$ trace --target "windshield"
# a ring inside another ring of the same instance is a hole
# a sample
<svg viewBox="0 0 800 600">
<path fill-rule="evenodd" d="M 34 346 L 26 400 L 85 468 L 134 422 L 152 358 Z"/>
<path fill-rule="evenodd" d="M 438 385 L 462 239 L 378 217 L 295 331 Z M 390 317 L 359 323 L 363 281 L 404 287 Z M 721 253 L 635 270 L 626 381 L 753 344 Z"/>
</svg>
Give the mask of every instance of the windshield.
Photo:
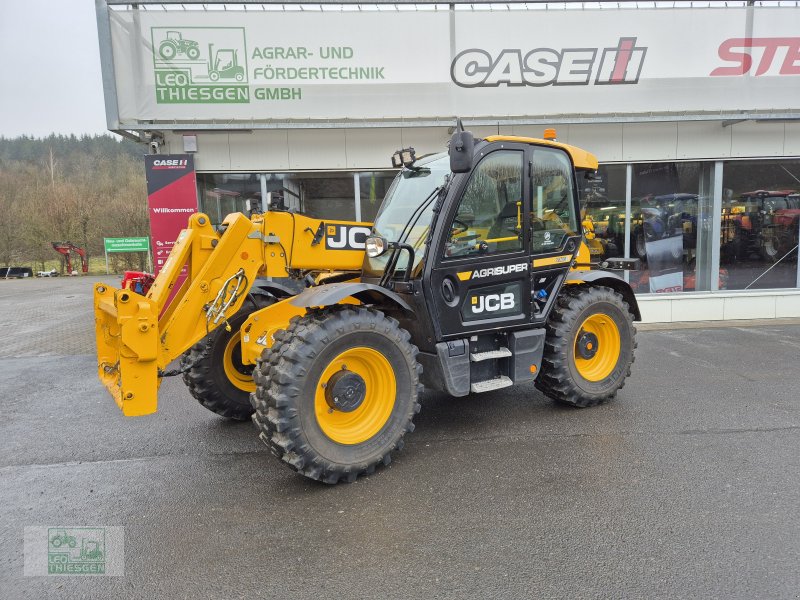
<svg viewBox="0 0 800 600">
<path fill-rule="evenodd" d="M 446 176 L 450 173 L 448 154 L 442 153 L 419 159 L 413 164 L 412 168 L 404 169 L 397 175 L 387 193 L 374 224 L 375 235 L 383 237 L 389 241 L 409 244 L 414 248 L 415 254 L 414 268 L 420 264 L 424 256 L 426 240 L 432 216 L 432 211 L 435 201 L 431 201 L 421 213 L 414 213 L 437 187 L 443 184 Z M 379 257 L 366 259 L 365 270 L 375 272 L 383 272 L 391 253 L 387 252 Z M 408 253 L 404 251 L 399 258 L 397 270 L 401 271 L 407 269 Z M 404 239 L 399 238 L 408 223 Z"/>
</svg>

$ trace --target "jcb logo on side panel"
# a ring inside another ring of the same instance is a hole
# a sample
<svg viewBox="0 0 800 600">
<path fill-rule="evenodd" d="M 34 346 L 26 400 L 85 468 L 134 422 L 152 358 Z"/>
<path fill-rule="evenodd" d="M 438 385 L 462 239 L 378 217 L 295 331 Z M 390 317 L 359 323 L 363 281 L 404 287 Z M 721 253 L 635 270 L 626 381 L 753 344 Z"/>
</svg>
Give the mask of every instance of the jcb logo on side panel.
<svg viewBox="0 0 800 600">
<path fill-rule="evenodd" d="M 364 250 L 366 238 L 370 235 L 371 231 L 370 227 L 333 224 L 328 224 L 326 228 L 326 238 L 325 236 L 326 249 L 335 250 Z"/>
<path fill-rule="evenodd" d="M 487 312 L 494 312 L 502 310 L 509 310 L 515 307 L 514 293 L 502 293 L 500 294 L 490 294 L 483 296 L 473 296 L 471 300 L 472 307 L 472 312 L 476 314 Z"/>
</svg>

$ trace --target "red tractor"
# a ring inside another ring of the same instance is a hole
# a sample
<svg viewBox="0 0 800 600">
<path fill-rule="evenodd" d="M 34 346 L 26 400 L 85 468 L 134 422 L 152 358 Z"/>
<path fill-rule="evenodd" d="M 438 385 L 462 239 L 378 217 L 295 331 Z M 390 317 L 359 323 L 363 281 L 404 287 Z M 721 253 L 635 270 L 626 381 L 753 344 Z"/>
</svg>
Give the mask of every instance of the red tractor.
<svg viewBox="0 0 800 600">
<path fill-rule="evenodd" d="M 82 273 L 88 273 L 88 262 L 86 250 L 79 247 L 68 241 L 62 242 L 51 242 L 52 248 L 65 257 L 66 263 L 67 275 L 77 274 L 77 271 L 73 271 L 71 259 L 71 252 L 75 252 L 80 256 L 81 260 Z"/>
<path fill-rule="evenodd" d="M 727 242 L 729 253 L 738 258 L 747 258 L 752 255 L 759 255 L 764 261 L 777 262 L 797 246 L 800 227 L 800 194 L 792 190 L 780 190 L 774 191 L 758 190 L 742 194 L 736 205 L 731 208 L 729 213 L 723 215 L 722 240 L 724 246 Z"/>
</svg>

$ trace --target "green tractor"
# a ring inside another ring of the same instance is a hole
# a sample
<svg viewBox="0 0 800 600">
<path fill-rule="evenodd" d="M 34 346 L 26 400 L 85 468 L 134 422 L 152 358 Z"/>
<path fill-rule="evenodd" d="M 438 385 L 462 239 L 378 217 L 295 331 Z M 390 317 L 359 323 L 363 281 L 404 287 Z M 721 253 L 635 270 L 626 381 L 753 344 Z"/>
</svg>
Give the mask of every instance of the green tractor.
<svg viewBox="0 0 800 600">
<path fill-rule="evenodd" d="M 62 546 L 62 545 L 66 545 L 73 549 L 76 546 L 77 542 L 75 537 L 67 534 L 65 529 L 56 529 L 55 534 L 49 539 L 50 543 L 54 548 L 58 548 Z"/>
<path fill-rule="evenodd" d="M 162 58 L 166 60 L 173 60 L 177 55 L 182 54 L 192 60 L 196 60 L 200 57 L 199 45 L 197 41 L 184 39 L 179 31 L 167 31 L 167 37 L 159 44 L 159 53 Z"/>
</svg>

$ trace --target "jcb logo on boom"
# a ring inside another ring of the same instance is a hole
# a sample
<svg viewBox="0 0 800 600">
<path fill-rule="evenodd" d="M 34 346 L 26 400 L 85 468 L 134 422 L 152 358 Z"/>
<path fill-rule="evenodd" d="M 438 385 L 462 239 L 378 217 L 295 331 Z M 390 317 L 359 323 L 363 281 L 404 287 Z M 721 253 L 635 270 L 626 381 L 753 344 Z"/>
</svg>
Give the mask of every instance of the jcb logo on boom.
<svg viewBox="0 0 800 600">
<path fill-rule="evenodd" d="M 366 239 L 371 233 L 371 228 L 362 226 L 350 226 L 334 224 L 328 224 L 325 237 L 326 243 L 326 249 L 337 250 L 364 250 Z"/>
<path fill-rule="evenodd" d="M 515 299 L 513 293 L 507 292 L 498 294 L 490 294 L 483 296 L 473 296 L 471 300 L 472 308 L 472 312 L 476 314 L 487 312 L 494 312 L 502 310 L 512 310 L 515 306 Z"/>
</svg>

